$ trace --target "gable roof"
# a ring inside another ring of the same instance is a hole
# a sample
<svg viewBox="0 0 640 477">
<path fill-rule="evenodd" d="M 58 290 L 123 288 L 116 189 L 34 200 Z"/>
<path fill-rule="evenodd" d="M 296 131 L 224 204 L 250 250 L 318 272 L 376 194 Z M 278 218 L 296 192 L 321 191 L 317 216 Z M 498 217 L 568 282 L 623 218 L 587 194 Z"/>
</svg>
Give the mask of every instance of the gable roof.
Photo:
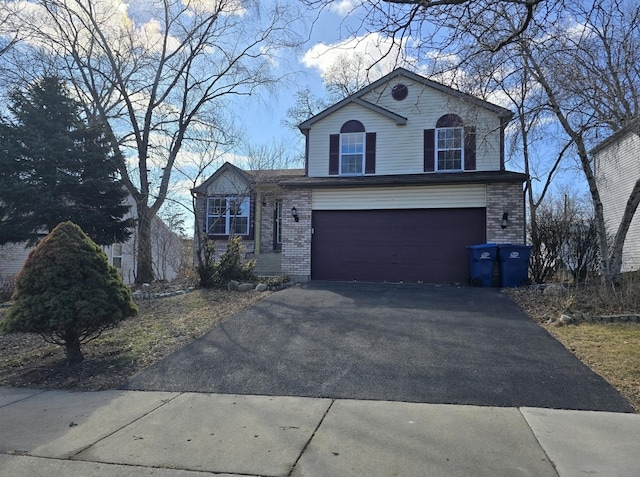
<svg viewBox="0 0 640 477">
<path fill-rule="evenodd" d="M 222 166 L 215 171 L 208 179 L 198 186 L 191 189 L 192 194 L 195 193 L 197 194 L 200 193 L 206 194 L 208 187 L 219 178 L 227 172 L 231 172 L 237 174 L 249 183 L 253 180 L 246 172 L 234 165 L 226 161 Z"/>
<path fill-rule="evenodd" d="M 635 118 L 635 119 L 628 121 L 622 128 L 615 132 L 610 136 L 598 144 L 592 149 L 590 150 L 590 154 L 595 155 L 614 143 L 615 143 L 622 139 L 628 134 L 634 132 L 637 134 L 639 133 L 640 125 L 640 118 Z"/>
<path fill-rule="evenodd" d="M 250 186 L 270 184 L 276 184 L 283 180 L 289 180 L 304 176 L 304 169 L 277 169 L 243 170 L 228 162 L 226 162 L 200 185 L 192 189 L 191 192 L 197 194 L 206 194 L 209 186 L 226 173 L 231 172 L 240 175 L 246 182 Z"/>
<path fill-rule="evenodd" d="M 501 118 L 509 119 L 514 115 L 510 110 L 478 98 L 474 96 L 454 89 L 439 83 L 400 67 L 348 97 L 333 105 L 298 125 L 298 128 L 303 132 L 308 131 L 312 125 L 347 105 L 354 103 L 395 120 L 398 125 L 405 124 L 408 119 L 393 112 L 362 99 L 366 94 L 389 82 L 398 77 L 405 77 L 414 82 L 419 83 L 427 87 L 444 93 L 496 113 Z"/>
</svg>

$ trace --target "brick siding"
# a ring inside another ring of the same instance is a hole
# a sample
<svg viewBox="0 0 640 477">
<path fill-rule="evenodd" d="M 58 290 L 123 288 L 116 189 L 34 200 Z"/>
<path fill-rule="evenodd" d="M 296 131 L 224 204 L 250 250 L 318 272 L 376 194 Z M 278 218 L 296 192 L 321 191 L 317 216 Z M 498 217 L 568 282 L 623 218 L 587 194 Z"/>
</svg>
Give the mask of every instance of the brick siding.
<svg viewBox="0 0 640 477">
<path fill-rule="evenodd" d="M 487 184 L 486 211 L 487 236 L 486 239 L 488 243 L 500 243 L 525 244 L 525 219 L 524 196 L 522 185 L 518 183 Z M 501 226 L 503 214 L 508 213 L 508 225 L 504 230 Z"/>
<path fill-rule="evenodd" d="M 311 215 L 312 193 L 310 189 L 287 189 L 283 198 L 283 216 L 282 221 L 283 233 L 282 256 L 282 272 L 299 281 L 305 281 L 310 279 L 311 271 Z M 295 222 L 291 212 L 292 207 L 296 207 L 299 221 Z"/>
</svg>

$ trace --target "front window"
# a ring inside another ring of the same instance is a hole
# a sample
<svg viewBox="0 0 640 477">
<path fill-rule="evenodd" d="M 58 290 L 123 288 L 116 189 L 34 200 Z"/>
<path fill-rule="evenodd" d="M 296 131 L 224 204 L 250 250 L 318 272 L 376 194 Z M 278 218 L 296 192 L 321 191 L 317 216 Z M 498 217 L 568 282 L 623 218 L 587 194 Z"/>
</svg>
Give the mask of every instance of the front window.
<svg viewBox="0 0 640 477">
<path fill-rule="evenodd" d="M 112 245 L 112 265 L 119 270 L 123 269 L 122 268 L 122 257 L 123 245 L 118 243 Z"/>
<path fill-rule="evenodd" d="M 364 160 L 365 148 L 364 133 L 348 133 L 340 135 L 340 175 L 362 175 L 364 170 Z"/>
<path fill-rule="evenodd" d="M 436 144 L 437 156 L 437 170 L 442 171 L 460 171 L 463 167 L 463 127 L 447 127 L 445 128 L 440 128 L 436 130 L 437 138 Z"/>
<path fill-rule="evenodd" d="M 248 197 L 210 197 L 207 203 L 207 232 L 211 235 L 240 236 L 249 234 L 249 221 L 250 201 Z"/>
</svg>

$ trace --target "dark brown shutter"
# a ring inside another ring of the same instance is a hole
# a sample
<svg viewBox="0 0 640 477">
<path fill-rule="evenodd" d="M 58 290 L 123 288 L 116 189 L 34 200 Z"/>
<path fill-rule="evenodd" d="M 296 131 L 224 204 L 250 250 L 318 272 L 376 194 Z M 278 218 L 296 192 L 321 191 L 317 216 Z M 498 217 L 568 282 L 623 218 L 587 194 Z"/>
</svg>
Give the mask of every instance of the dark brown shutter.
<svg viewBox="0 0 640 477">
<path fill-rule="evenodd" d="M 474 126 L 464 127 L 464 170 L 476 170 L 476 130 Z"/>
<path fill-rule="evenodd" d="M 435 129 L 428 129 L 424 131 L 424 172 L 433 172 L 435 169 L 434 165 L 435 149 Z"/>
<path fill-rule="evenodd" d="M 376 162 L 376 133 L 366 133 L 366 147 L 365 170 L 365 174 L 375 174 Z"/>
<path fill-rule="evenodd" d="M 329 165 L 329 175 L 339 175 L 339 161 L 340 153 L 339 155 L 340 139 L 340 134 L 331 134 L 330 137 Z"/>
</svg>

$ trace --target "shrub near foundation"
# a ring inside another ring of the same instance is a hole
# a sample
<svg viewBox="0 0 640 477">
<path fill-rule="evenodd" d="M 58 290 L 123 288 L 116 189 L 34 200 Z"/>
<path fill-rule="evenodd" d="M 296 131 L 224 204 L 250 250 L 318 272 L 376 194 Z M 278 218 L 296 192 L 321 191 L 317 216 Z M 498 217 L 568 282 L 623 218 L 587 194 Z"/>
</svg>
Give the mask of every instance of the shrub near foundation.
<svg viewBox="0 0 640 477">
<path fill-rule="evenodd" d="M 38 333 L 46 340 L 65 347 L 68 365 L 79 362 L 83 359 L 80 345 L 99 336 L 105 330 L 115 326 L 122 320 L 137 313 L 137 309 L 132 300 L 130 292 L 115 268 L 109 265 L 107 257 L 100 247 L 87 237 L 79 227 L 71 222 L 64 222 L 55 227 L 50 233 L 30 254 L 22 270 L 17 277 L 13 303 L 0 323 L 0 331 Z"/>
</svg>

